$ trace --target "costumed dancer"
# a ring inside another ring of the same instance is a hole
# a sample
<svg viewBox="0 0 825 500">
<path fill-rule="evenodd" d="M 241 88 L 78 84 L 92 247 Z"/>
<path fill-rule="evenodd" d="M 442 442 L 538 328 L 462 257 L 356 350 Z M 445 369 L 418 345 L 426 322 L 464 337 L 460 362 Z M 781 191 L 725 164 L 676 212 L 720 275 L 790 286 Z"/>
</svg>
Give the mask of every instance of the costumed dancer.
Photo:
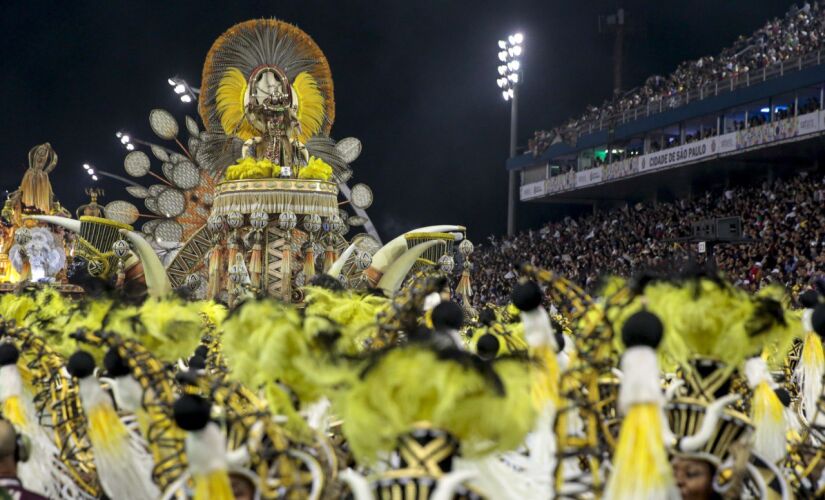
<svg viewBox="0 0 825 500">
<path fill-rule="evenodd" d="M 81 403 L 88 422 L 88 436 L 93 448 L 94 460 L 102 487 L 110 498 L 140 500 L 159 497 L 160 493 L 151 478 L 152 460 L 137 438 L 133 436 L 117 415 L 109 395 L 104 391 L 94 376 L 95 362 L 91 354 L 84 351 L 78 351 L 68 359 L 67 370 L 72 376 L 77 378 Z"/>
<path fill-rule="evenodd" d="M 812 319 L 815 311 L 825 307 L 819 303 L 819 294 L 813 290 L 809 290 L 800 295 L 800 301 L 804 309 L 802 313 L 802 323 L 805 336 L 799 361 L 793 375 L 793 380 L 800 388 L 801 404 L 805 418 L 808 422 L 812 422 L 816 413 L 817 402 L 823 390 L 823 376 L 825 376 L 825 355 L 823 351 L 822 337 L 825 333 L 825 327 L 818 330 L 814 328 Z M 818 315 L 824 315 L 821 311 Z M 825 415 L 821 416 L 825 420 Z"/>
<path fill-rule="evenodd" d="M 629 317 L 622 327 L 622 340 L 626 348 L 621 361 L 621 368 L 623 375 L 619 392 L 618 405 L 619 412 L 624 415 L 613 460 L 613 468 L 603 497 L 608 500 L 679 499 L 680 495 L 676 487 L 665 444 L 665 437 L 668 432 L 663 412 L 664 397 L 662 393 L 656 349 L 663 337 L 663 324 L 656 315 L 643 310 Z"/>
</svg>

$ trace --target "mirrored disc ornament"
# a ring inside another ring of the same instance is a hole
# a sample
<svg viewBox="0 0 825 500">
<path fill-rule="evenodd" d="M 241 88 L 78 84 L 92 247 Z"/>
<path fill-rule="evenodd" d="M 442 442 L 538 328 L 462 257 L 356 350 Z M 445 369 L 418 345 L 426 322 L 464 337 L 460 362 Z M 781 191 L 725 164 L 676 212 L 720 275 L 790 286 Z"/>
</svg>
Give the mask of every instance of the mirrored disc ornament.
<svg viewBox="0 0 825 500">
<path fill-rule="evenodd" d="M 171 163 L 165 161 L 162 165 L 162 171 L 164 175 L 167 179 L 171 180 L 171 177 L 173 169 L 175 165 Z"/>
<path fill-rule="evenodd" d="M 343 160 L 347 163 L 352 163 L 360 156 L 362 149 L 362 144 L 360 140 L 354 137 L 347 137 L 338 142 L 335 146 L 335 148 Z"/>
<path fill-rule="evenodd" d="M 171 220 L 164 220 L 159 223 L 154 232 L 155 239 L 159 242 L 168 242 L 168 243 L 181 241 L 183 234 L 183 228 L 178 222 Z"/>
<path fill-rule="evenodd" d="M 141 177 L 145 175 L 149 172 L 151 165 L 148 155 L 141 151 L 133 151 L 126 155 L 124 162 L 124 169 L 130 176 L 137 177 Z"/>
<path fill-rule="evenodd" d="M 142 224 L 141 231 L 145 234 L 152 236 L 157 226 L 161 221 L 158 219 L 152 219 Z"/>
<path fill-rule="evenodd" d="M 149 120 L 150 126 L 155 134 L 162 139 L 171 140 L 177 136 L 179 131 L 179 127 L 177 122 L 172 115 L 168 111 L 161 109 L 154 109 L 150 111 Z"/>
<path fill-rule="evenodd" d="M 186 190 L 196 188 L 200 183 L 200 172 L 196 166 L 192 162 L 185 160 L 175 165 L 171 172 L 171 176 L 167 176 L 178 188 Z"/>
<path fill-rule="evenodd" d="M 154 145 L 150 146 L 150 147 L 153 154 L 158 160 L 163 161 L 169 161 L 169 155 L 166 150 L 159 146 Z"/>
<path fill-rule="evenodd" d="M 156 214 L 160 215 L 160 211 L 159 211 L 157 202 L 157 198 L 153 197 L 149 197 L 144 200 L 144 203 L 147 209 L 154 214 Z"/>
<path fill-rule="evenodd" d="M 360 250 L 369 254 L 369 255 L 373 255 L 381 248 L 381 244 L 373 237 L 366 233 L 359 233 L 353 237 L 352 241 L 356 246 Z"/>
<path fill-rule="evenodd" d="M 359 216 L 355 215 L 357 216 L 352 216 L 347 220 L 348 225 L 357 227 L 362 226 L 367 223 L 367 219 L 364 217 Z"/>
<path fill-rule="evenodd" d="M 127 186 L 126 191 L 133 197 L 142 199 L 148 197 L 149 193 L 148 189 L 142 186 Z"/>
<path fill-rule="evenodd" d="M 200 147 L 201 142 L 198 138 L 191 137 L 188 141 L 188 146 L 191 154 L 195 157 L 197 157 L 197 154 Z"/>
<path fill-rule="evenodd" d="M 181 191 L 172 188 L 168 188 L 157 197 L 157 207 L 161 215 L 168 217 L 176 217 L 180 215 L 184 212 L 186 203 L 185 201 L 185 197 Z"/>
<path fill-rule="evenodd" d="M 149 194 L 152 197 L 156 197 L 158 196 L 167 189 L 168 189 L 168 186 L 161 184 L 156 184 L 154 185 L 153 185 L 148 188 Z"/>
<path fill-rule="evenodd" d="M 345 222 L 347 221 L 350 215 L 349 214 L 346 210 L 342 209 L 339 209 L 338 212 L 340 218 Z"/>
<path fill-rule="evenodd" d="M 366 184 L 360 183 L 353 186 L 351 193 L 351 201 L 354 206 L 361 209 L 366 209 L 370 207 L 373 201 L 373 194 L 371 189 Z"/>
<path fill-rule="evenodd" d="M 139 212 L 136 206 L 128 202 L 120 200 L 116 200 L 109 203 L 104 207 L 104 211 L 106 218 L 125 224 L 131 225 L 139 218 Z"/>
<path fill-rule="evenodd" d="M 186 128 L 190 135 L 194 137 L 198 137 L 199 133 L 200 133 L 198 124 L 193 118 L 186 114 L 185 119 L 185 124 Z"/>
</svg>

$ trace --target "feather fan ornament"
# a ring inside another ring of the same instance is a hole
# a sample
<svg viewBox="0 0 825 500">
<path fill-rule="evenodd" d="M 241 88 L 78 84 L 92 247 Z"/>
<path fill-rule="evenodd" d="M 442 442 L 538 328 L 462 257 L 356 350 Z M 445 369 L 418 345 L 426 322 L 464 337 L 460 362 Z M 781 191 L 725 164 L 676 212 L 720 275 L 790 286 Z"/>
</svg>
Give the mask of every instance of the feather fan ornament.
<svg viewBox="0 0 825 500">
<path fill-rule="evenodd" d="M 233 135 L 245 140 L 249 139 L 257 135 L 255 131 L 245 118 L 244 101 L 247 88 L 247 80 L 241 71 L 236 68 L 229 68 L 224 74 L 217 89 L 216 104 L 222 128 L 227 135 Z"/>
<path fill-rule="evenodd" d="M 298 100 L 297 115 L 300 126 L 300 131 L 296 138 L 302 143 L 306 143 L 309 138 L 317 134 L 321 129 L 324 119 L 324 97 L 321 93 L 315 80 L 309 72 L 301 72 L 295 79 L 292 86 Z"/>
</svg>

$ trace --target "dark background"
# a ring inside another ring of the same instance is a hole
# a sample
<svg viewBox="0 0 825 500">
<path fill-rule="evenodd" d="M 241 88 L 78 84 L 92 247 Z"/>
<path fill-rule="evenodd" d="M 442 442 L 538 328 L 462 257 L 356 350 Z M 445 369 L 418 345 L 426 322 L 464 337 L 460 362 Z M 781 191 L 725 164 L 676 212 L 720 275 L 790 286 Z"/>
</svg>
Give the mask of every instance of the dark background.
<svg viewBox="0 0 825 500">
<path fill-rule="evenodd" d="M 16 190 L 27 165 L 27 152 L 32 146 L 49 140 L 59 155 L 59 164 L 50 179 L 60 202 L 72 211 L 87 199 L 83 189 L 93 184 L 80 166 L 85 162 L 121 175 L 124 150 L 114 135 L 121 128 L 149 141 L 155 139 L 148 125 L 148 112 L 156 106 L 170 110 L 183 126 L 184 114 L 196 115 L 195 104 L 181 104 L 165 80 L 175 74 L 198 86 L 203 60 L 213 41 L 234 23 L 257 17 L 276 17 L 299 26 L 313 37 L 327 55 L 333 72 L 337 108 L 332 137 L 356 136 L 363 142 L 364 152 L 354 164 L 354 182 L 365 182 L 374 189 L 376 201 L 369 211 L 383 239 L 418 226 L 440 223 L 465 224 L 474 240 L 505 232 L 507 176 L 504 167 L 509 145 L 509 109 L 496 86 L 497 40 L 518 30 L 525 34 L 524 84 L 521 90 L 519 145 L 524 145 L 535 128 L 548 128 L 611 95 L 613 37 L 598 34 L 598 16 L 613 13 L 620 2 L 607 0 L 525 1 L 249 1 L 215 2 L 203 1 L 3 2 L 0 92 L 3 107 L 0 140 L 1 189 Z M 781 16 L 793 2 L 777 0 L 731 0 L 651 1 L 620 1 L 637 31 L 625 40 L 624 88 L 636 86 L 651 74 L 668 74 L 680 61 L 717 53 L 741 34 L 750 34 L 772 16 Z M 520 205 L 520 226 L 525 228 L 547 216 L 547 205 Z M 102 179 L 107 201 L 130 198 L 117 183 Z"/>
</svg>

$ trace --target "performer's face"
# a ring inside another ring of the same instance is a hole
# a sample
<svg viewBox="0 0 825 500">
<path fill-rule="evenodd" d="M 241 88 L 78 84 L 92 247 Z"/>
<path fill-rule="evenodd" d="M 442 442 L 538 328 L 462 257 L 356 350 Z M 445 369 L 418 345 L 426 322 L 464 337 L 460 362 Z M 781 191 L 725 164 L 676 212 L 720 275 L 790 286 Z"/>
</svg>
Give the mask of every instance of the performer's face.
<svg viewBox="0 0 825 500">
<path fill-rule="evenodd" d="M 711 500 L 713 492 L 712 484 L 713 474 L 713 468 L 711 464 L 705 461 L 679 457 L 672 459 L 672 465 L 676 482 L 683 500 Z"/>
<path fill-rule="evenodd" d="M 248 478 L 238 474 L 230 474 L 230 482 L 233 493 L 236 500 L 253 500 L 254 496 L 254 486 Z"/>
</svg>

